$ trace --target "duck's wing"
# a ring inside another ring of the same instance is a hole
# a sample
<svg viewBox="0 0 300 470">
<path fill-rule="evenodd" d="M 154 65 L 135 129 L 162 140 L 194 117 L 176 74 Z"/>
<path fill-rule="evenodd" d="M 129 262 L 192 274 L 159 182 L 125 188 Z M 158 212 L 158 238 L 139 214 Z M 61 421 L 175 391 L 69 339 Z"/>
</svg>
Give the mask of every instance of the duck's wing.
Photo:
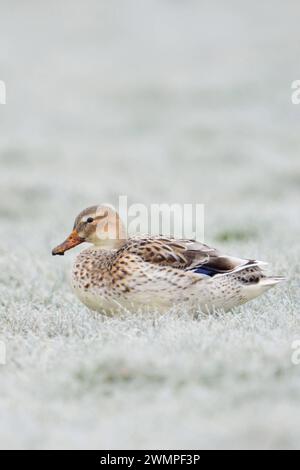
<svg viewBox="0 0 300 470">
<path fill-rule="evenodd" d="M 195 240 L 181 240 L 164 237 L 133 237 L 128 240 L 119 251 L 123 256 L 127 253 L 139 256 L 144 261 L 156 266 L 167 266 L 185 271 L 190 271 L 208 276 L 213 276 L 217 274 L 222 274 L 238 270 L 246 266 L 254 265 L 258 265 L 259 262 L 252 260 L 237 258 L 220 253 L 219 251 Z"/>
</svg>

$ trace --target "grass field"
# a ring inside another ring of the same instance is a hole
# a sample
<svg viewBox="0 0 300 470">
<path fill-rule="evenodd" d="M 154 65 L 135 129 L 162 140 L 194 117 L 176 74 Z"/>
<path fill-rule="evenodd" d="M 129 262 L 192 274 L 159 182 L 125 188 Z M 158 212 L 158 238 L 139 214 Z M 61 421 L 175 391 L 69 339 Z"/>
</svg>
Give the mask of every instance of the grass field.
<svg viewBox="0 0 300 470">
<path fill-rule="evenodd" d="M 300 106 L 291 104 L 291 82 L 300 78 L 298 58 L 300 6 L 293 2 L 231 2 L 126 1 L 29 2 L 1 2 L 0 54 L 0 79 L 6 81 L 7 105 L 0 105 L 0 340 L 6 344 L 7 356 L 6 365 L 0 365 L 0 447 L 9 448 L 298 448 L 300 437 L 300 366 L 291 364 L 292 341 L 300 338 L 299 254 Z M 225 315 L 192 319 L 187 312 L 170 312 L 165 316 L 133 314 L 108 319 L 90 312 L 76 300 L 68 285 L 68 273 L 77 250 L 60 259 L 51 258 L 51 249 L 66 237 L 78 212 L 89 205 L 104 202 L 116 203 L 119 194 L 127 194 L 130 202 L 205 203 L 205 241 L 231 254 L 270 261 L 272 274 L 287 276 L 287 282 L 239 309 Z"/>
</svg>

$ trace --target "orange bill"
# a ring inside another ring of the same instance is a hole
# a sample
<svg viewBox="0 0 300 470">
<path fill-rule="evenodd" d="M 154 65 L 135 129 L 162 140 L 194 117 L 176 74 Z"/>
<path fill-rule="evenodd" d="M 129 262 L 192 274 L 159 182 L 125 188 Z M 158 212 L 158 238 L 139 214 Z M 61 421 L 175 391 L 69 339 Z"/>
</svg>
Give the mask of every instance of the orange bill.
<svg viewBox="0 0 300 470">
<path fill-rule="evenodd" d="M 80 237 L 79 236 L 76 230 L 74 230 L 66 240 L 61 244 L 56 247 L 52 250 L 52 255 L 64 255 L 65 252 L 84 242 L 84 239 Z"/>
</svg>

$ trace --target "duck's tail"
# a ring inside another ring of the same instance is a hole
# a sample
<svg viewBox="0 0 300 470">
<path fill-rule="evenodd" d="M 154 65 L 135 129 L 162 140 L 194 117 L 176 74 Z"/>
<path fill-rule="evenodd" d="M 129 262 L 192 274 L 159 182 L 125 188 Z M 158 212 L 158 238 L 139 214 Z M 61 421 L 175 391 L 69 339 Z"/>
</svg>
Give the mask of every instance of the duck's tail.
<svg viewBox="0 0 300 470">
<path fill-rule="evenodd" d="M 259 284 L 263 287 L 270 288 L 281 282 L 285 281 L 286 279 L 285 277 L 281 276 L 271 276 L 269 277 L 265 276 L 267 277 L 262 277 L 259 282 Z"/>
<path fill-rule="evenodd" d="M 247 278 L 242 280 L 242 284 L 244 284 L 243 290 L 243 294 L 245 301 L 253 299 L 261 295 L 274 286 L 281 282 L 285 280 L 285 278 L 280 276 L 267 276 L 261 273 L 260 275 L 256 276 L 251 276 Z"/>
</svg>

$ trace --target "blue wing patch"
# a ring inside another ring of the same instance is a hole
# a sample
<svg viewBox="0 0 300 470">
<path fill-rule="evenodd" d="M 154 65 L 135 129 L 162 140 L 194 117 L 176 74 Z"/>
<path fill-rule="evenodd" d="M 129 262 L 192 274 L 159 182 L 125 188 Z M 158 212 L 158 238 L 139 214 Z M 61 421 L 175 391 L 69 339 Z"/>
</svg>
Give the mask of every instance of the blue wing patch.
<svg viewBox="0 0 300 470">
<path fill-rule="evenodd" d="M 218 274 L 218 271 L 213 268 L 206 266 L 200 266 L 202 267 L 197 267 L 191 270 L 191 271 L 195 273 L 204 274 L 208 276 L 212 277 L 217 274 Z"/>
</svg>

